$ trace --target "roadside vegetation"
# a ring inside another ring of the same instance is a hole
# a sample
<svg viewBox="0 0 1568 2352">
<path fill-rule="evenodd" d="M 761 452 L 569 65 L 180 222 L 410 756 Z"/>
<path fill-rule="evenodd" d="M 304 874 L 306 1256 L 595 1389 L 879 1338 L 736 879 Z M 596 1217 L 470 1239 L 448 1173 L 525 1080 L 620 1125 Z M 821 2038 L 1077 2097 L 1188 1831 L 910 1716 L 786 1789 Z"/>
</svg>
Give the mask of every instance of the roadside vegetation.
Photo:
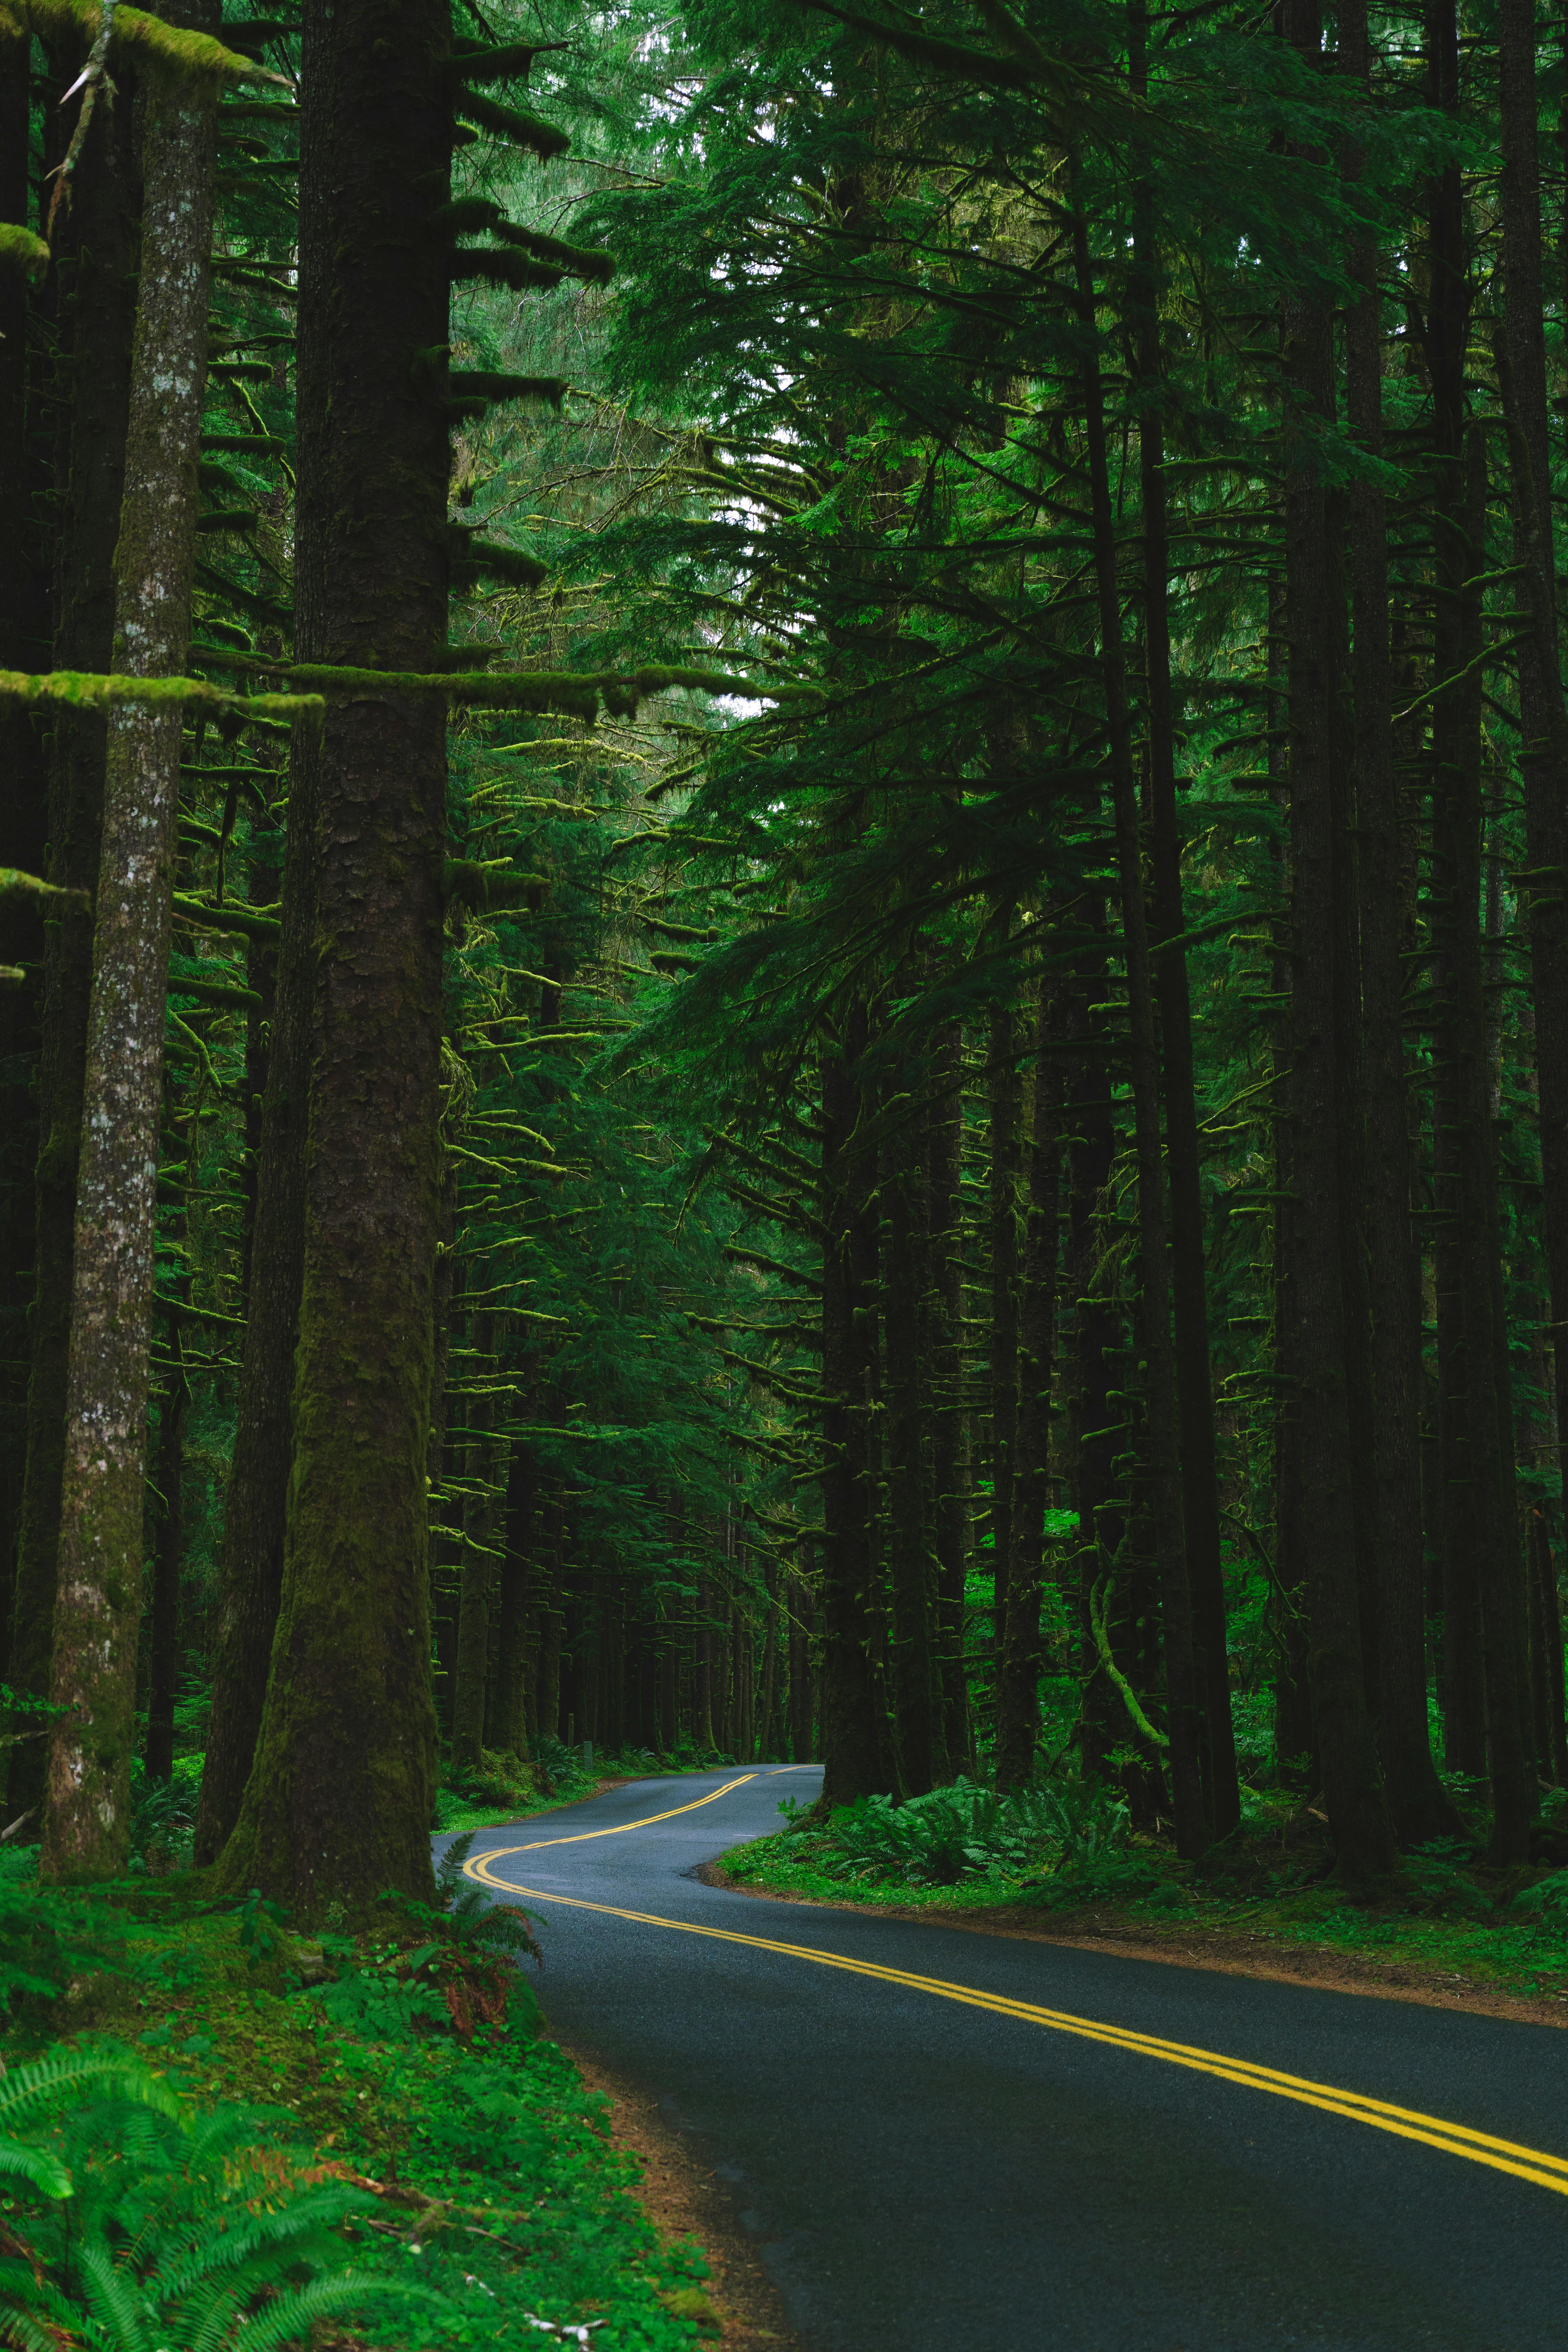
<svg viewBox="0 0 1568 2352">
<path fill-rule="evenodd" d="M 90 2341 L 102 2352 L 215 2352 L 242 2340 L 249 2352 L 287 2345 L 449 2347 L 556 2340 L 640 2352 L 681 2352 L 716 2331 L 696 2246 L 665 2246 L 636 2201 L 637 2162 L 611 2147 L 606 2106 L 544 2031 L 529 1964 L 538 1954 L 523 1914 L 490 1906 L 461 1879 L 462 1842 L 448 1852 L 434 1906 L 389 1900 L 376 1927 L 356 1934 L 331 1922 L 307 1939 L 259 1895 L 214 1904 L 191 1877 L 141 1877 L 77 1895 L 38 1888 L 36 1851 L 0 1854 L 0 1998 L 5 2001 L 0 2116 L 0 2336 L 34 2352 Z"/>
<path fill-rule="evenodd" d="M 1545 1792 L 1528 1862 L 1502 1869 L 1488 1864 L 1485 1792 L 1456 1777 L 1447 1782 L 1462 1833 L 1428 1840 L 1406 1854 L 1396 1880 L 1371 1894 L 1349 1889 L 1339 1874 L 1320 1800 L 1272 1775 L 1263 1785 L 1244 1785 L 1245 1817 L 1229 1837 L 1193 1862 L 1179 1857 L 1167 1823 L 1138 1828 L 1123 1797 L 1067 1768 L 1011 1792 L 966 1779 L 897 1805 L 876 1794 L 833 1811 L 826 1822 L 786 1798 L 784 1828 L 724 1856 L 725 1881 L 753 1893 L 1038 1927 L 1047 1933 L 1130 1937 L 1226 1949 L 1244 1936 L 1258 1961 L 1270 1943 L 1298 1945 L 1442 1979 L 1445 1988 L 1497 1990 L 1568 2001 L 1568 1794 Z"/>
</svg>

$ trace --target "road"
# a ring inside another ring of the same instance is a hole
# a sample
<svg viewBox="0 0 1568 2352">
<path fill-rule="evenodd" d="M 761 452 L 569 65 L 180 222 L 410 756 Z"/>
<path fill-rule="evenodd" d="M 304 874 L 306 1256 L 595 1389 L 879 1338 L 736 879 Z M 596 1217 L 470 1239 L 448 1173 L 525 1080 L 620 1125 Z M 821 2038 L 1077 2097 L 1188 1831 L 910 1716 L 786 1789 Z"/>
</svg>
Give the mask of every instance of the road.
<svg viewBox="0 0 1568 2352">
<path fill-rule="evenodd" d="M 561 2038 L 657 2096 L 665 2119 L 729 2186 L 810 2352 L 1561 2352 L 1568 2346 L 1568 2031 L 824 1908 L 757 1900 L 703 1885 L 696 1867 L 777 1826 L 780 1795 L 814 1796 L 818 1771 L 763 1767 L 636 1782 L 581 1805 L 475 1837 L 469 1875 L 542 1913 L 546 2017 Z"/>
</svg>

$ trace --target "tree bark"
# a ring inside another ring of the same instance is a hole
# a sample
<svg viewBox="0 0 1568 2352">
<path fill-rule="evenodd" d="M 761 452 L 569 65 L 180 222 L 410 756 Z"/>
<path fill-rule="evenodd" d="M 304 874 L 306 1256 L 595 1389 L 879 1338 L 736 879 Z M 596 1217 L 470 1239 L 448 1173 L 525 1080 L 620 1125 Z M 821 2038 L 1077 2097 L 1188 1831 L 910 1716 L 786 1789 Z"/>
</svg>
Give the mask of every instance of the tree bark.
<svg viewBox="0 0 1568 2352">
<path fill-rule="evenodd" d="M 430 1692 L 426 1493 L 440 1184 L 445 708 L 439 698 L 362 688 L 330 702 L 321 751 L 317 904 L 318 967 L 303 1274 L 284 1581 L 265 1711 L 240 1818 L 219 1866 L 226 1884 L 261 1885 L 310 1922 L 329 1898 L 364 1913 L 388 1887 L 428 1899 L 437 1723 Z M 417 357 L 448 341 L 448 257 L 436 215 L 448 195 L 452 121 L 444 72 L 451 37 L 447 0 L 410 0 L 388 41 L 384 16 L 364 0 L 307 0 L 301 89 L 299 521 L 296 648 L 304 659 L 428 673 L 446 646 L 447 418 L 441 390 Z"/>
<path fill-rule="evenodd" d="M 1375 1547 L 1379 1640 L 1377 1732 L 1387 1802 L 1395 1833 L 1405 1846 L 1459 1832 L 1458 1816 L 1436 1776 L 1428 1736 L 1420 1437 L 1422 1318 L 1420 1255 L 1409 1220 L 1414 1175 L 1402 1014 L 1403 898 L 1398 791 L 1394 771 L 1386 498 L 1380 479 L 1370 476 L 1350 489 L 1349 542 L 1353 626 L 1352 677 L 1356 808 L 1359 822 L 1361 1001 L 1367 1098 L 1374 1108 L 1364 1136 L 1365 1227 L 1370 1287 L 1372 1369 L 1376 1404 Z M 1368 458 L 1381 462 L 1384 447 L 1382 308 L 1375 247 L 1367 241 L 1353 257 L 1362 295 L 1346 315 L 1346 421 Z M 1366 83 L 1371 65 L 1366 0 L 1355 0 L 1341 25 L 1342 66 Z"/>
<path fill-rule="evenodd" d="M 1140 488 L 1143 527 L 1144 622 L 1152 894 L 1149 920 L 1153 973 L 1158 1009 L 1170 1213 L 1175 1381 L 1184 1528 L 1195 1653 L 1200 1661 L 1205 1718 L 1206 1790 L 1215 1838 L 1228 1836 L 1241 1817 L 1231 1704 L 1205 1265 L 1205 1237 L 1186 951 L 1164 946 L 1185 929 L 1175 788 L 1175 750 L 1168 599 L 1169 548 L 1155 236 L 1151 194 L 1141 191 L 1135 225 L 1136 341 L 1142 405 L 1139 420 Z M 1133 88 L 1146 90 L 1146 4 L 1134 0 L 1131 14 Z"/>
<path fill-rule="evenodd" d="M 128 1854 L 141 1575 L 156 1189 L 170 920 L 183 721 L 179 707 L 121 704 L 110 719 L 79 1169 L 51 1697 L 63 1710 L 50 1740 L 40 1871 L 54 1882 L 118 1874 Z M 114 670 L 139 677 L 180 676 L 189 646 L 216 148 L 215 94 L 159 80 L 149 85 L 143 152 L 146 210 L 116 572 Z"/>
<path fill-rule="evenodd" d="M 1503 321 L 1496 344 L 1510 448 L 1515 562 L 1523 566 L 1521 602 L 1531 613 L 1531 635 L 1518 655 L 1526 828 L 1526 894 L 1543 1188 L 1542 1223 L 1550 1284 L 1554 1350 L 1568 1325 L 1568 720 L 1564 715 L 1556 623 L 1556 568 L 1552 547 L 1548 388 L 1546 373 L 1535 15 L 1530 0 L 1500 0 L 1498 16 Z"/>
<path fill-rule="evenodd" d="M 1335 635 L 1331 604 L 1342 590 L 1330 539 L 1327 494 L 1313 462 L 1311 419 L 1333 412 L 1331 326 L 1322 306 L 1304 296 L 1287 305 L 1286 537 L 1289 647 L 1290 840 L 1292 862 L 1293 1203 L 1294 1352 L 1300 1443 L 1300 1549 L 1310 1611 L 1311 1687 L 1329 1817 L 1340 1868 L 1352 1881 L 1377 1881 L 1392 1873 L 1396 1856 L 1365 1699 L 1345 1375 L 1346 1344 L 1337 1108 L 1333 776 L 1343 749 L 1338 738 L 1342 683 L 1333 662 Z M 1305 57 L 1315 56 L 1320 39 L 1316 0 L 1287 0 L 1286 32 Z"/>
<path fill-rule="evenodd" d="M 121 96 L 111 114 L 100 105 L 75 175 L 72 212 L 61 233 L 56 273 L 69 283 L 58 304 L 70 398 L 62 499 L 57 512 L 57 595 L 54 658 L 58 667 L 103 675 L 114 656 L 114 555 L 123 490 L 135 320 L 140 163 L 132 131 L 131 77 L 120 72 Z M 47 930 L 37 1077 L 38 1154 L 35 1176 L 35 1237 L 24 1483 L 20 1507 L 9 1676 L 20 1693 L 42 1698 L 49 1687 L 65 1451 L 66 1400 L 78 1169 L 92 965 L 92 915 L 68 907 Z M 56 717 L 48 775 L 49 881 L 92 894 L 99 877 L 107 724 L 103 714 L 61 709 Z M 35 1739 L 12 1750 L 7 1801 L 12 1813 L 38 1811 L 43 1801 L 47 1749 Z"/>
<path fill-rule="evenodd" d="M 314 730 L 296 728 L 292 745 L 279 948 L 256 1172 L 255 1212 L 250 1242 L 247 1325 L 241 1349 L 235 1434 L 218 1563 L 218 1605 L 209 1726 L 194 1838 L 194 1861 L 203 1867 L 218 1858 L 238 1816 L 261 1723 L 280 1598 L 292 1434 L 292 1387 L 304 1261 L 306 1144 L 315 982 L 315 833 L 321 774 L 321 742 Z"/>
</svg>

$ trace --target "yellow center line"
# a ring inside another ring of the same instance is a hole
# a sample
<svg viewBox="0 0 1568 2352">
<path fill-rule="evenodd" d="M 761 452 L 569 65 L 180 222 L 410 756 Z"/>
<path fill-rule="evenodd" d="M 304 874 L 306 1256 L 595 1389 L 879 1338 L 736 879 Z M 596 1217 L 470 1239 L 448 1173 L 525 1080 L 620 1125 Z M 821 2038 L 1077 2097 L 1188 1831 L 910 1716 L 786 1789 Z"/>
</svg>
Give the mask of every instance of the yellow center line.
<svg viewBox="0 0 1568 2352">
<path fill-rule="evenodd" d="M 514 1854 L 625 1833 L 658 1823 L 709 1804 L 757 1777 L 757 1773 L 745 1773 L 702 1798 L 682 1806 L 634 1822 L 562 1838 L 538 1841 L 526 1844 L 491 1850 L 480 1862 L 489 1862 Z M 464 1864 L 466 1875 L 478 1875 L 476 1862 Z M 489 1881 L 493 1885 L 501 1885 L 506 1882 Z"/>
<path fill-rule="evenodd" d="M 1568 2196 L 1568 2159 L 1414 2110 L 1221 2053 L 839 1953 L 706 1925 L 673 1919 L 530 1887 L 493 1875 L 490 1864 L 532 1847 L 510 1847 L 471 1858 L 464 1865 L 465 1875 L 497 1891 L 752 1948 L 879 1980 L 1173 2064 L 1300 2104 L 1415 2141 Z M 673 1812 L 619 1826 L 623 1831 L 640 1828 L 712 1801 L 757 1775 L 749 1774 Z M 539 1842 L 547 1844 L 581 1842 L 570 1839 Z M 589 1837 L 618 1833 L 601 1830 Z"/>
</svg>

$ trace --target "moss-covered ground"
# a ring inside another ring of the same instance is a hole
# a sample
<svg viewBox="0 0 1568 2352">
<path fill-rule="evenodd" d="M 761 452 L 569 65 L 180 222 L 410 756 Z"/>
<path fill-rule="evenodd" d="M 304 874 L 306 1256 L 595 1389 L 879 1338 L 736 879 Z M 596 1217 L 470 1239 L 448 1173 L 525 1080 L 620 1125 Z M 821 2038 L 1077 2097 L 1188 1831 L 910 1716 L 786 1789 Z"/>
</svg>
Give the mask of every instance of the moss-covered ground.
<svg viewBox="0 0 1568 2352">
<path fill-rule="evenodd" d="M 110 2045 L 125 2049 L 180 2092 L 192 2116 L 244 2108 L 292 2180 L 342 2181 L 356 2191 L 356 2209 L 341 2226 L 356 2272 L 415 2281 L 435 2293 L 414 2334 L 393 2323 L 369 2340 L 428 2347 L 533 2345 L 580 2328 L 601 2352 L 683 2352 L 717 2333 L 702 2252 L 690 2242 L 666 2245 L 637 2201 L 637 2162 L 611 2145 L 605 2100 L 588 2090 L 539 2014 L 528 1963 L 388 1906 L 384 1931 L 300 1940 L 263 1904 L 214 1907 L 195 1878 L 135 1879 L 90 1897 L 48 1897 L 13 1877 L 0 1895 L 0 1934 L 14 1982 L 23 1963 L 59 1979 L 54 1999 L 15 1991 L 3 2048 L 11 2067 L 46 2052 Z M 27 2236 L 26 2197 L 0 2200 L 6 2227 Z M 37 1929 L 27 1961 L 28 1903 L 37 1905 Z M 339 2347 L 368 2340 L 334 2333 Z"/>
</svg>

